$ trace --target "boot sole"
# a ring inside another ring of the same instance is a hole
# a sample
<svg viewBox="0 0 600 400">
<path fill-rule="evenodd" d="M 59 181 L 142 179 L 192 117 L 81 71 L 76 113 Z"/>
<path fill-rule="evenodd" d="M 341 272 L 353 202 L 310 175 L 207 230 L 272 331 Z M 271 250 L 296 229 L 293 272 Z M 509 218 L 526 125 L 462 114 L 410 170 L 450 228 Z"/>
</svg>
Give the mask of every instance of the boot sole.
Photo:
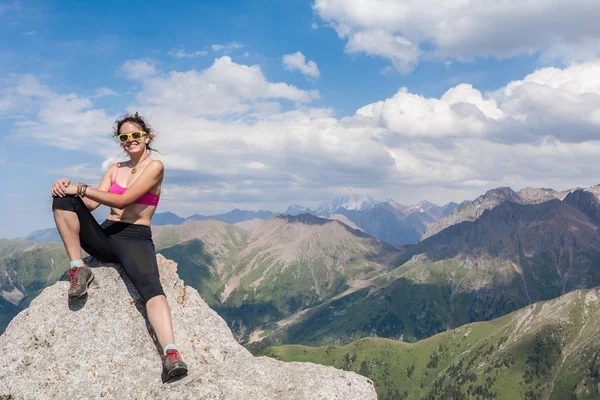
<svg viewBox="0 0 600 400">
<path fill-rule="evenodd" d="M 188 372 L 187 368 L 183 367 L 175 367 L 177 368 L 173 368 L 167 375 L 167 380 L 168 380 L 174 377 L 184 375 L 188 373 Z"/>
<path fill-rule="evenodd" d="M 74 299 L 76 299 L 86 294 L 87 292 L 88 287 L 94 279 L 94 274 L 92 273 L 88 279 L 88 280 L 86 283 L 85 289 L 84 290 L 81 294 L 77 295 L 69 295 L 69 298 Z"/>
</svg>

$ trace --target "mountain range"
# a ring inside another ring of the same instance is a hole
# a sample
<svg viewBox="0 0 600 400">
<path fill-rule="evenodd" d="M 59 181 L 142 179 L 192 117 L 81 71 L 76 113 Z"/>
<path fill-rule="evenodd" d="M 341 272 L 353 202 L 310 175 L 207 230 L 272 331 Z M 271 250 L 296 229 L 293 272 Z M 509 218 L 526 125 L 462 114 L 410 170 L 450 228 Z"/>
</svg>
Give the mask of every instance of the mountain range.
<svg viewBox="0 0 600 400">
<path fill-rule="evenodd" d="M 505 201 L 509 201 L 521 204 L 539 204 L 552 199 L 557 199 L 562 200 L 571 192 L 578 190 L 585 190 L 590 192 L 597 196 L 600 194 L 600 184 L 586 189 L 581 188 L 577 188 L 561 191 L 556 191 L 552 189 L 527 187 L 522 189 L 517 192 L 508 187 L 502 187 L 490 190 L 472 201 L 464 201 L 450 214 L 441 218 L 436 222 L 428 226 L 425 232 L 421 237 L 421 240 L 433 235 L 450 226 L 465 221 L 474 221 L 486 210 L 490 210 Z"/>
<path fill-rule="evenodd" d="M 297 343 L 310 345 L 345 344 L 365 336 L 387 337 L 412 342 L 470 322 L 487 320 L 498 317 L 537 301 L 550 299 L 577 289 L 591 288 L 600 285 L 600 245 L 599 224 L 600 206 L 595 195 L 579 189 L 571 193 L 562 201 L 556 199 L 540 204 L 526 205 L 505 201 L 494 209 L 485 211 L 475 222 L 463 222 L 448 228 L 416 245 L 403 246 L 400 261 L 389 272 L 378 275 L 360 290 L 303 313 L 293 324 L 282 322 L 263 339 L 272 344 Z"/>
<path fill-rule="evenodd" d="M 420 202 L 416 205 L 406 206 L 393 200 L 381 201 L 375 200 L 369 196 L 351 195 L 345 195 L 335 199 L 330 203 L 322 204 L 313 210 L 296 204 L 289 207 L 283 214 L 288 215 L 296 215 L 307 213 L 329 219 L 337 219 L 365 232 L 374 237 L 392 244 L 412 244 L 417 243 L 426 230 L 428 226 L 451 214 L 458 205 L 452 202 L 442 206 L 425 201 Z"/>
</svg>

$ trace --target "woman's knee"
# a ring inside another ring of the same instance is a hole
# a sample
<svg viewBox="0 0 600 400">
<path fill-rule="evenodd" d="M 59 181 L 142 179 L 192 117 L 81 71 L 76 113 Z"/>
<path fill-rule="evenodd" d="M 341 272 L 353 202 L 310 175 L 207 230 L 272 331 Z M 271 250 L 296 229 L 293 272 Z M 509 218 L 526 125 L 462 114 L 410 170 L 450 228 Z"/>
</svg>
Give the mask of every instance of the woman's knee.
<svg viewBox="0 0 600 400">
<path fill-rule="evenodd" d="M 52 208 L 53 211 L 58 210 L 72 211 L 75 212 L 79 202 L 81 202 L 81 198 L 76 198 L 73 196 L 66 196 L 62 197 L 53 197 Z"/>
<path fill-rule="evenodd" d="M 159 276 L 154 274 L 150 274 L 142 277 L 142 278 L 135 281 L 134 285 L 140 294 L 146 304 L 150 299 L 151 299 L 157 296 L 165 296 Z"/>
</svg>

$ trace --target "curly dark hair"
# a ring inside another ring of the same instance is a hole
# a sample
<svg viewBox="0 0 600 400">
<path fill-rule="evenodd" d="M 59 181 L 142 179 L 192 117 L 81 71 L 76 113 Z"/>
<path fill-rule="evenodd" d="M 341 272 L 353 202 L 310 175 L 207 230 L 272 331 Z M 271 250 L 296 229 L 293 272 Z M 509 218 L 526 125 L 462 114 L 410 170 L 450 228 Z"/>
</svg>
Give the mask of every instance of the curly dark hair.
<svg viewBox="0 0 600 400">
<path fill-rule="evenodd" d="M 141 116 L 136 112 L 135 114 L 127 113 L 115 121 L 115 125 L 113 131 L 113 137 L 117 138 L 120 132 L 120 129 L 124 123 L 129 122 L 139 126 L 141 130 L 145 131 L 151 144 L 154 141 L 156 134 L 153 129 L 147 121 Z M 148 144 L 146 148 L 150 151 L 157 151 Z"/>
</svg>

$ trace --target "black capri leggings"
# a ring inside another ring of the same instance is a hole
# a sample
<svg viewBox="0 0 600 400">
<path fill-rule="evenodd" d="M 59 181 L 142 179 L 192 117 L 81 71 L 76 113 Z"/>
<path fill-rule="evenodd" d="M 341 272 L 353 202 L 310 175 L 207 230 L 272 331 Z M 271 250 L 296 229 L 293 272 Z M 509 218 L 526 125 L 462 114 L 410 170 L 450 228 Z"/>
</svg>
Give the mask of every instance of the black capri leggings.
<svg viewBox="0 0 600 400">
<path fill-rule="evenodd" d="M 150 227 L 143 225 L 105 220 L 100 226 L 80 198 L 72 196 L 64 197 L 54 197 L 52 209 L 71 211 L 77 214 L 80 224 L 80 240 L 81 246 L 87 253 L 103 262 L 120 263 L 128 276 L 143 298 L 145 302 L 158 295 L 164 295 L 160 280 L 154 245 Z"/>
</svg>

